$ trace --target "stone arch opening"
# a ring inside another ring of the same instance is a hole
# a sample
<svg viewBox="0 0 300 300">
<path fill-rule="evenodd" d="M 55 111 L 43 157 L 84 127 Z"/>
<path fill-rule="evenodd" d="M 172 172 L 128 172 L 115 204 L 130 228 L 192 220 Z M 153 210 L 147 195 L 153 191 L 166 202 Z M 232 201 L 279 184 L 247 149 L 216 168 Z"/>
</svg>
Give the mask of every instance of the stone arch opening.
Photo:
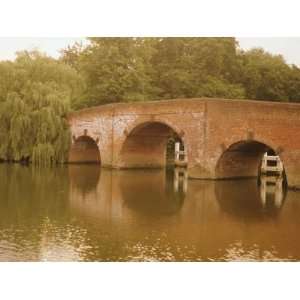
<svg viewBox="0 0 300 300">
<path fill-rule="evenodd" d="M 77 138 L 72 145 L 70 150 L 69 153 L 69 162 L 72 163 L 91 163 L 100 164 L 101 161 L 100 156 L 100 152 L 98 147 L 97 144 L 94 139 L 88 136 L 84 135 Z"/>
<path fill-rule="evenodd" d="M 229 146 L 222 154 L 217 163 L 216 170 L 216 176 L 218 179 L 235 178 L 243 178 L 260 177 L 261 173 L 261 165 L 264 154 L 266 153 L 269 155 L 278 155 L 274 149 L 268 145 L 264 143 L 258 141 L 252 140 L 250 141 L 240 141 Z M 285 171 L 283 170 L 284 183 L 286 184 L 286 180 Z"/>
<path fill-rule="evenodd" d="M 168 125 L 164 123 L 154 121 L 156 122 L 147 122 L 137 126 L 128 134 L 124 143 L 123 143 L 120 155 L 119 165 L 123 168 L 158 168 L 171 167 L 175 165 L 175 151 L 174 146 L 175 142 L 180 142 L 180 147 L 184 147 L 184 142 L 178 133 Z"/>
</svg>

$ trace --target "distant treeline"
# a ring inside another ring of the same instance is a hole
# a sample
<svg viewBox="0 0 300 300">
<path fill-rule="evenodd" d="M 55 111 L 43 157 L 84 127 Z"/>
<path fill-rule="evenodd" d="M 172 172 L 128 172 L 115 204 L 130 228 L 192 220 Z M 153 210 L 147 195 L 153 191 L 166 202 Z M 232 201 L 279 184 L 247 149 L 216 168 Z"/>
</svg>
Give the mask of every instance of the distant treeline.
<svg viewBox="0 0 300 300">
<path fill-rule="evenodd" d="M 50 164 L 65 162 L 70 142 L 70 136 L 65 116 L 69 111 L 92 106 L 115 102 L 126 102 L 195 97 L 215 97 L 300 102 L 300 69 L 294 65 L 288 65 L 280 55 L 272 55 L 261 49 L 241 50 L 235 38 L 89 38 L 89 46 L 84 46 L 79 43 L 62 50 L 61 58 L 56 60 L 36 51 L 30 52 L 25 51 L 17 53 L 15 62 L 4 61 L 0 62 L 0 159 L 12 161 L 32 161 L 38 164 Z"/>
<path fill-rule="evenodd" d="M 272 55 L 261 49 L 255 49 L 248 51 L 241 51 L 235 38 L 89 38 L 90 45 L 86 47 L 76 44 L 63 51 L 61 60 L 76 69 L 85 79 L 86 86 L 82 98 L 78 98 L 78 102 L 74 103 L 75 108 L 118 101 L 140 101 L 162 99 L 201 97 L 246 98 L 250 99 L 280 101 L 300 101 L 300 69 L 294 65 L 288 66 L 281 55 Z"/>
</svg>

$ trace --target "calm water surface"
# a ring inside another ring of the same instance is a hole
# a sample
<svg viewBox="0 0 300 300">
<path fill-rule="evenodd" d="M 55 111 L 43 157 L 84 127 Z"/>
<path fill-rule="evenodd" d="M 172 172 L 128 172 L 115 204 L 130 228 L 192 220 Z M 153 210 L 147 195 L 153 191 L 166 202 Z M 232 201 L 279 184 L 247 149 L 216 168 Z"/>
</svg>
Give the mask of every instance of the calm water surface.
<svg viewBox="0 0 300 300">
<path fill-rule="evenodd" d="M 0 164 L 0 261 L 7 261 L 217 261 L 250 260 L 261 261 L 300 260 L 300 193 L 293 191 L 281 191 L 276 197 L 272 194 L 264 192 L 255 180 L 225 181 L 208 181 L 192 180 L 175 182 L 173 172 L 157 171 L 114 171 L 102 169 L 94 165 L 74 165 L 51 169 L 40 169 L 16 165 Z"/>
</svg>

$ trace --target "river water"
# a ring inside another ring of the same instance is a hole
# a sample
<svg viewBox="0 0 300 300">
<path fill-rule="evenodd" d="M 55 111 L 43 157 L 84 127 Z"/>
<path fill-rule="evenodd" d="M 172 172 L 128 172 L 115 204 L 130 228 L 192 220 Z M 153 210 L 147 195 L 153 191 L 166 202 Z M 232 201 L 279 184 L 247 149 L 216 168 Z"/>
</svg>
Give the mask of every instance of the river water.
<svg viewBox="0 0 300 300">
<path fill-rule="evenodd" d="M 300 192 L 272 187 L 274 191 L 265 190 L 255 179 L 215 181 L 187 180 L 172 171 L 150 170 L 113 170 L 101 169 L 96 165 L 72 165 L 49 169 L 24 166 L 13 164 L 0 164 L 0 261 L 267 261 L 300 260 Z"/>
</svg>

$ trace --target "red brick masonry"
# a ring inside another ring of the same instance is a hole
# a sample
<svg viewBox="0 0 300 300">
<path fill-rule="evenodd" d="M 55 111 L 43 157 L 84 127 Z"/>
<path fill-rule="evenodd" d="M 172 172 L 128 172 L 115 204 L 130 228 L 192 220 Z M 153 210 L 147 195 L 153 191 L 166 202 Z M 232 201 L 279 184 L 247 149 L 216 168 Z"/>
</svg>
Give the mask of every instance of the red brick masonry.
<svg viewBox="0 0 300 300">
<path fill-rule="evenodd" d="M 182 99 L 135 103 L 122 103 L 105 105 L 81 110 L 70 114 L 68 120 L 71 128 L 73 144 L 71 148 L 69 162 L 82 162 L 101 161 L 102 166 L 118 168 L 164 167 L 165 163 L 166 142 L 171 132 L 175 132 L 181 138 L 187 149 L 189 177 L 207 179 L 256 176 L 261 157 L 264 152 L 271 148 L 280 156 L 283 162 L 289 186 L 294 187 L 300 187 L 300 104 L 245 100 L 234 100 L 203 98 L 199 99 Z"/>
</svg>

